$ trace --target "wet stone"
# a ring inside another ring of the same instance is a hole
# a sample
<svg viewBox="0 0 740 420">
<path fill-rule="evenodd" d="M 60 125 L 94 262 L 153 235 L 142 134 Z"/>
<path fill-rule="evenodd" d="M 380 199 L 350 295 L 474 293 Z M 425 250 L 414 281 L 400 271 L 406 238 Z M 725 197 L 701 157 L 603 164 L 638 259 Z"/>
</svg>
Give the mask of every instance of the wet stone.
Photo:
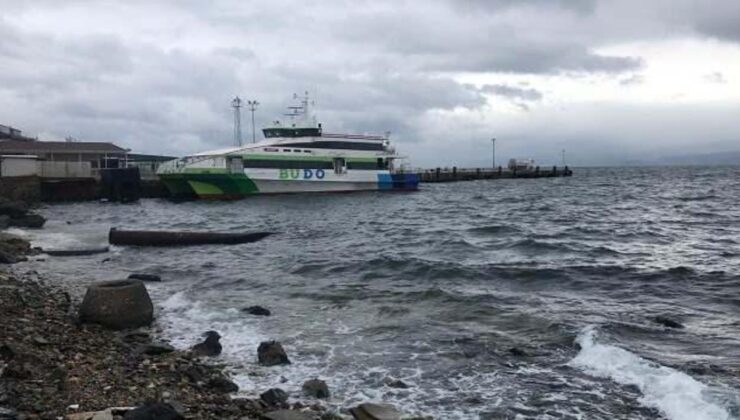
<svg viewBox="0 0 740 420">
<path fill-rule="evenodd" d="M 149 344 L 146 344 L 140 347 L 139 350 L 140 353 L 148 355 L 160 355 L 170 353 L 176 350 L 174 347 L 168 344 L 162 343 L 153 343 Z"/>
<path fill-rule="evenodd" d="M 271 420 L 317 420 L 318 417 L 315 413 L 305 412 L 294 410 L 278 410 L 264 414 L 264 418 Z"/>
<path fill-rule="evenodd" d="M 128 411 L 123 418 L 125 420 L 151 420 L 155 419 L 160 420 L 181 420 L 185 418 L 173 408 L 170 404 L 158 402 L 144 405 L 133 410 Z"/>
<path fill-rule="evenodd" d="M 268 366 L 282 365 L 291 363 L 281 344 L 276 341 L 261 342 L 258 348 L 258 360 L 261 365 Z"/>
<path fill-rule="evenodd" d="M 242 309 L 242 312 L 244 312 L 257 316 L 270 316 L 271 312 L 267 309 L 261 306 L 255 305 L 257 306 L 252 306 Z"/>
<path fill-rule="evenodd" d="M 260 395 L 261 400 L 268 404 L 268 405 L 273 406 L 285 403 L 288 399 L 288 394 L 283 390 L 279 388 L 271 388 L 261 394 Z"/>
<path fill-rule="evenodd" d="M 221 337 L 216 331 L 209 331 L 203 334 L 206 338 L 203 342 L 195 345 L 192 349 L 193 353 L 200 356 L 212 357 L 217 356 L 222 352 L 222 346 L 219 341 Z"/>
<path fill-rule="evenodd" d="M 14 346 L 10 344 L 6 343 L 2 343 L 4 344 L 0 344 L 0 359 L 7 361 L 15 357 L 17 353 Z"/>
<path fill-rule="evenodd" d="M 387 404 L 363 403 L 357 407 L 350 409 L 350 412 L 356 420 L 400 420 L 404 417 L 403 413 L 399 411 L 391 405 Z"/>
<path fill-rule="evenodd" d="M 406 389 L 410 388 L 410 386 L 401 380 L 388 377 L 390 378 L 384 378 L 384 384 L 389 387 L 394 388 L 402 389 Z"/>
<path fill-rule="evenodd" d="M 31 228 L 42 228 L 46 221 L 45 217 L 35 214 L 27 214 L 27 215 L 20 217 L 11 218 L 9 222 L 10 226 L 22 227 Z"/>
<path fill-rule="evenodd" d="M 525 357 L 530 355 L 524 350 L 518 347 L 511 347 L 508 352 L 512 355 L 518 357 Z"/>
<path fill-rule="evenodd" d="M 684 325 L 679 322 L 669 318 L 665 316 L 658 316 L 653 320 L 657 323 L 669 328 L 678 329 L 683 329 Z"/>
<path fill-rule="evenodd" d="M 207 384 L 208 387 L 219 392 L 228 393 L 233 393 L 238 391 L 239 387 L 233 382 L 223 377 L 216 377 L 210 379 Z"/>
<path fill-rule="evenodd" d="M 317 379 L 312 379 L 307 381 L 303 384 L 302 388 L 304 395 L 314 398 L 325 399 L 329 398 L 330 394 L 328 386 L 325 381 Z"/>
<path fill-rule="evenodd" d="M 10 408 L 2 407 L 0 407 L 0 419 L 4 419 L 2 420 L 9 419 L 7 420 L 14 419 L 12 420 L 17 419 L 17 415 L 16 411 Z"/>
</svg>

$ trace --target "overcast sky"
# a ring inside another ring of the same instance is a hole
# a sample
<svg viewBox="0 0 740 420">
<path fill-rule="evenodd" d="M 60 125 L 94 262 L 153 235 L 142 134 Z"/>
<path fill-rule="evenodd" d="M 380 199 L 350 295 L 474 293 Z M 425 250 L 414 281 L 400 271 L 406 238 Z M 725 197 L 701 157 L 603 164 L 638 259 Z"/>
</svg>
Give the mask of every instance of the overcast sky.
<svg viewBox="0 0 740 420">
<path fill-rule="evenodd" d="M 543 163 L 560 163 L 563 148 L 569 164 L 618 164 L 646 157 L 740 150 L 740 0 L 574 0 L 320 1 L 150 1 L 0 0 L 0 124 L 12 125 L 43 140 L 60 140 L 69 135 L 81 140 L 111 141 L 138 152 L 180 155 L 233 144 L 231 98 L 257 99 L 262 105 L 255 114 L 258 128 L 279 117 L 295 92 L 310 91 L 325 132 L 392 133 L 392 138 L 415 166 L 490 166 L 492 136 L 497 138 L 497 161 L 512 157 L 533 157 Z M 245 138 L 252 138 L 248 114 L 243 114 Z"/>
</svg>

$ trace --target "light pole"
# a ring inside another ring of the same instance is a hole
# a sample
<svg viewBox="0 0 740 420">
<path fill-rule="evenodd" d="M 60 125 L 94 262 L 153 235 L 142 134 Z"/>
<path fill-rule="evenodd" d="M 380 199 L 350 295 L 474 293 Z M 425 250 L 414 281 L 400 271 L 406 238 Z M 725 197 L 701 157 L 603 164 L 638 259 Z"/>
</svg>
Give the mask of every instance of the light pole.
<svg viewBox="0 0 740 420">
<path fill-rule="evenodd" d="M 254 113 L 256 109 L 259 104 L 259 102 L 255 100 L 248 100 L 247 103 L 249 107 L 249 109 L 251 113 L 252 127 L 252 131 L 253 143 L 257 142 L 256 141 L 255 132 L 255 126 Z"/>
<path fill-rule="evenodd" d="M 492 138 L 491 140 L 492 142 L 492 169 L 495 169 L 495 146 L 496 138 Z"/>
<path fill-rule="evenodd" d="M 232 104 L 233 109 L 234 107 L 234 141 L 236 146 L 239 147 L 242 145 L 241 130 L 241 124 L 240 109 L 242 105 L 242 100 L 238 96 L 233 99 Z"/>
</svg>

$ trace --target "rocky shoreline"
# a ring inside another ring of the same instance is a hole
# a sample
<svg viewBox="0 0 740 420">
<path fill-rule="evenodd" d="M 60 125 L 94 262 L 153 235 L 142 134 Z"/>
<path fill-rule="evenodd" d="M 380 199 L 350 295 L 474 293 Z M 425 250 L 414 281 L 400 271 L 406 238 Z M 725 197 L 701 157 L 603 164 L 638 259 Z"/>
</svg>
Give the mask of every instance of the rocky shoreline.
<svg viewBox="0 0 740 420">
<path fill-rule="evenodd" d="M 0 418 L 38 419 L 85 418 L 70 416 L 76 412 L 90 412 L 106 410 L 111 407 L 135 407 L 158 402 L 166 403 L 181 417 L 211 419 L 240 418 L 257 418 L 274 408 L 259 400 L 230 398 L 235 386 L 218 366 L 202 362 L 190 352 L 175 351 L 171 347 L 153 342 L 148 329 L 114 332 L 93 324 L 78 324 L 75 318 L 75 311 L 68 294 L 39 280 L 3 272 L 0 276 L 0 315 L 3 320 L 0 348 L 0 408 Z"/>
<path fill-rule="evenodd" d="M 290 402 L 288 394 L 277 388 L 263 391 L 258 398 L 241 398 L 232 396 L 238 389 L 214 356 L 220 352 L 217 332 L 209 331 L 205 342 L 189 351 L 177 351 L 166 343 L 158 342 L 151 327 L 115 331 L 97 324 L 80 322 L 79 305 L 63 287 L 47 283 L 32 271 L 22 273 L 7 266 L 0 268 L 0 395 L 0 419 L 46 419 L 91 420 L 136 419 L 225 419 L 328 420 L 346 418 L 324 410 L 318 400 L 329 397 L 329 389 L 323 381 L 311 379 L 302 387 L 307 401 L 315 400 L 317 404 L 307 405 L 299 401 Z M 27 255 L 38 253 L 22 238 L 0 231 L 0 249 L 9 264 L 25 260 Z M 408 418 L 390 406 L 379 404 L 363 404 L 342 412 L 360 420 Z M 265 342 L 257 349 L 260 363 L 267 366 L 290 363 L 279 342 Z M 270 313 L 263 308 L 246 308 L 263 316 Z M 215 339 L 218 352 L 203 351 Z"/>
</svg>

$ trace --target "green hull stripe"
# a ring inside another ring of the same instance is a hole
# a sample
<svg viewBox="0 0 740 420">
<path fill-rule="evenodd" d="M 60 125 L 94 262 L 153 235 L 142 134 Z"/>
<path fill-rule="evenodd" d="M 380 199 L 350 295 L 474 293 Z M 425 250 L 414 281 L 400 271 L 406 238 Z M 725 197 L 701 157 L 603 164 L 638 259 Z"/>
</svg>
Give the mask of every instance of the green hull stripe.
<svg viewBox="0 0 740 420">
<path fill-rule="evenodd" d="M 188 195 L 209 196 L 242 196 L 259 192 L 257 187 L 253 181 L 243 174 L 235 174 L 227 173 L 223 174 L 201 173 L 189 173 L 185 174 L 161 174 L 160 178 L 173 195 L 178 196 Z M 184 191 L 185 189 L 189 194 Z"/>
<path fill-rule="evenodd" d="M 197 181 L 189 181 L 190 186 L 194 190 L 196 194 L 200 196 L 209 195 L 224 195 L 224 192 L 217 186 L 212 183 L 209 183 Z"/>
</svg>

